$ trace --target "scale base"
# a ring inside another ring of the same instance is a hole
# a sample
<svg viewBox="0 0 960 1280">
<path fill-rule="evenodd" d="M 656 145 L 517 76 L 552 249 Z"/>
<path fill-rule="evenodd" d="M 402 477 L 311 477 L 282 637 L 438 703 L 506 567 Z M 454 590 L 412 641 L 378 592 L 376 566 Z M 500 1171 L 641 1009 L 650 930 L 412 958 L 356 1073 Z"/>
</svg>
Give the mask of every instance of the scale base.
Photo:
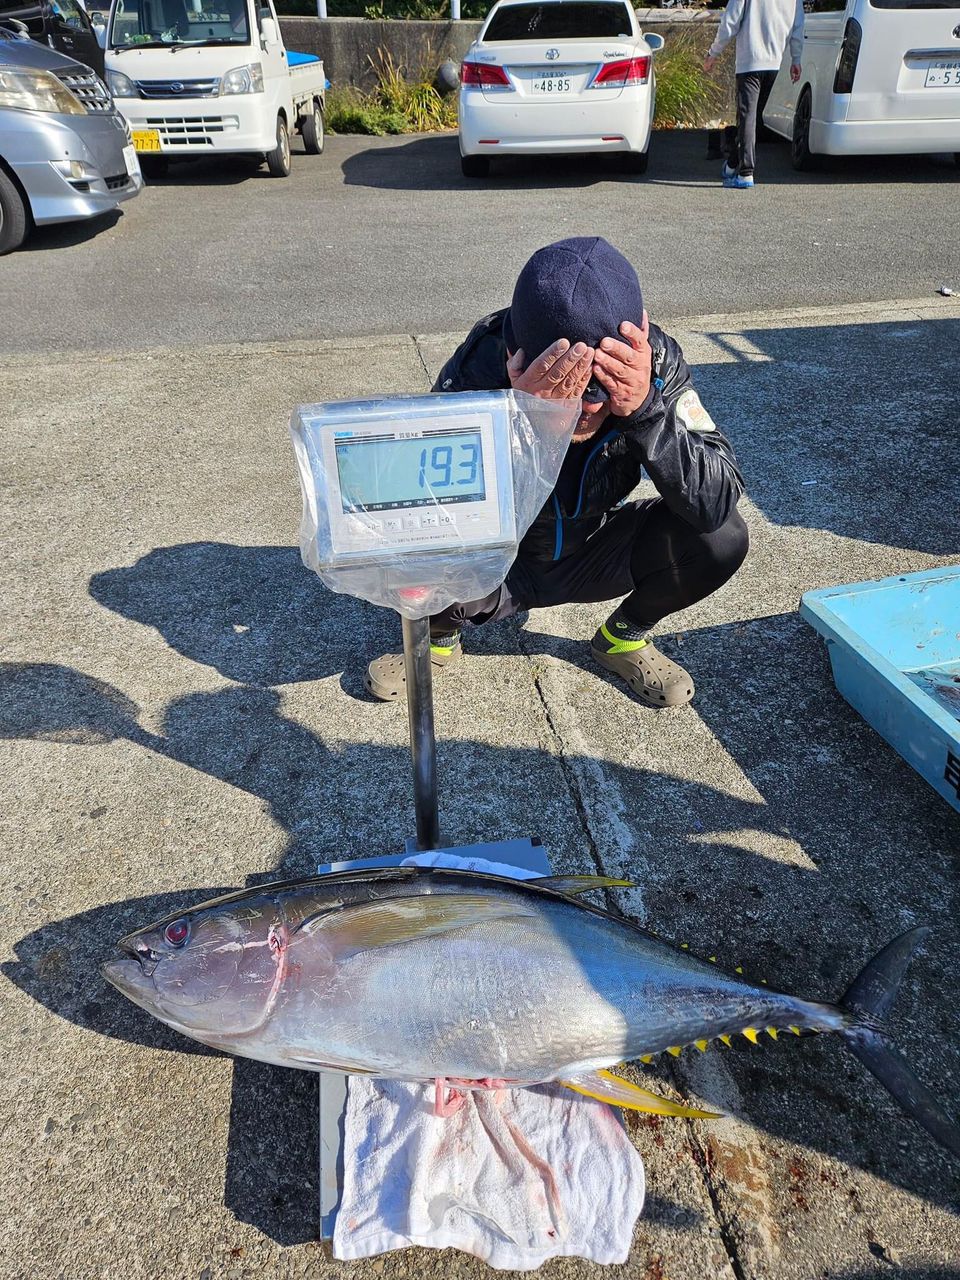
<svg viewBox="0 0 960 1280">
<path fill-rule="evenodd" d="M 318 1076 L 319 1088 L 319 1173 L 320 1235 L 323 1240 L 332 1240 L 335 1220 L 341 1197 L 343 1176 L 343 1133 L 347 1094 L 347 1075 L 321 1072 Z M 447 846 L 428 852 L 452 854 L 462 858 L 480 858 L 490 862 L 510 865 L 547 876 L 553 872 L 543 846 L 537 838 L 517 838 L 459 846 Z M 366 868 L 396 866 L 419 851 L 415 838 L 408 838 L 404 853 L 372 858 L 344 860 L 318 865 L 318 874 Z"/>
</svg>

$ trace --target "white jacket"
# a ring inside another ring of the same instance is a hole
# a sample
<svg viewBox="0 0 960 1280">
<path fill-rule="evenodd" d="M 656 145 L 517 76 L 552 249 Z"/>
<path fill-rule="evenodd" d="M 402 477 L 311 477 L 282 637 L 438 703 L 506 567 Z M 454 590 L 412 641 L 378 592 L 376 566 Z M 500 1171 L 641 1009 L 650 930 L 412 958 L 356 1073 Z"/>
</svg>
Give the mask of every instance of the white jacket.
<svg viewBox="0 0 960 1280">
<path fill-rule="evenodd" d="M 772 70 L 779 70 L 788 38 L 792 64 L 800 64 L 802 56 L 804 15 L 803 0 L 729 0 L 715 40 L 709 51 L 711 57 L 717 57 L 736 35 L 736 73 Z"/>
</svg>

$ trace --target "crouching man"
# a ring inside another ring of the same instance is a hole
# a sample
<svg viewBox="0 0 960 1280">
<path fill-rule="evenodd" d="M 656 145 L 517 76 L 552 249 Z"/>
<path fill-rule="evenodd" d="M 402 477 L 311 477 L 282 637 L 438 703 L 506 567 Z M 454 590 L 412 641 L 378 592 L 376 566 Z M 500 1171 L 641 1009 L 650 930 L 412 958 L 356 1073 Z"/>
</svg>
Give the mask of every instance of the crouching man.
<svg viewBox="0 0 960 1280">
<path fill-rule="evenodd" d="M 640 699 L 655 706 L 677 706 L 691 701 L 695 685 L 689 673 L 659 652 L 647 635 L 657 623 L 713 593 L 736 573 L 748 550 L 748 529 L 735 507 L 744 488 L 733 450 L 700 401 L 678 343 L 655 325 L 649 324 L 637 275 L 625 257 L 601 238 L 573 238 L 539 249 L 519 274 L 510 307 L 480 321 L 444 367 L 433 390 L 438 393 L 512 388 L 547 399 L 581 399 L 581 413 L 553 493 L 521 542 L 517 557 L 501 587 L 483 599 L 457 603 L 431 619 L 431 654 L 435 676 L 461 659 L 463 624 L 487 625 L 521 610 L 623 599 L 589 641 L 594 661 L 621 677 Z M 391 701 L 405 693 L 402 655 L 386 655 L 370 663 L 365 683 L 373 697 Z M 627 500 L 645 470 L 659 496 L 641 501 Z"/>
</svg>

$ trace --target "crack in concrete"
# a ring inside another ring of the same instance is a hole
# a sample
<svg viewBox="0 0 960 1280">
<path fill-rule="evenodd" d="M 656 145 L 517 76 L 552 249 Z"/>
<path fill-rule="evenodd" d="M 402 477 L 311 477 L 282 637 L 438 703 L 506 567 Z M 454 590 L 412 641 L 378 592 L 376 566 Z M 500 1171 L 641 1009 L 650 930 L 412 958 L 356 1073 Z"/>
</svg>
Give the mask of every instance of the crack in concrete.
<svg viewBox="0 0 960 1280">
<path fill-rule="evenodd" d="M 427 381 L 427 389 L 432 389 L 433 380 L 426 362 L 419 342 L 416 335 L 409 335 L 413 343 L 416 354 L 424 373 Z"/>
<path fill-rule="evenodd" d="M 708 1150 L 699 1141 L 691 1123 L 687 1122 L 688 1139 L 693 1159 L 702 1176 L 704 1187 L 712 1208 L 724 1249 L 727 1254 L 730 1266 L 737 1280 L 751 1280 L 750 1275 L 745 1271 L 738 1254 L 730 1222 L 723 1209 L 720 1197 L 710 1177 L 710 1160 Z"/>
</svg>

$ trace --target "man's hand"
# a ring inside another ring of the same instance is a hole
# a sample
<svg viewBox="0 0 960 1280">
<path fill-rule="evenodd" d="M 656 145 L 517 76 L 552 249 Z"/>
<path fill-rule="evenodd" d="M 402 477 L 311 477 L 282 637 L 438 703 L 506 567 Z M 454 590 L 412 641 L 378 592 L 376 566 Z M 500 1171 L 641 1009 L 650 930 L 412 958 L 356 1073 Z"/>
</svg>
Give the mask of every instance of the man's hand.
<svg viewBox="0 0 960 1280">
<path fill-rule="evenodd" d="M 546 399 L 579 400 L 590 379 L 595 355 L 594 349 L 581 342 L 572 347 L 565 337 L 556 341 L 524 370 L 525 354 L 520 349 L 507 360 L 507 372 L 513 389 Z"/>
<path fill-rule="evenodd" d="M 648 340 L 649 320 L 645 310 L 640 328 L 629 322 L 619 325 L 624 342 L 609 337 L 602 340 L 594 358 L 594 368 L 597 379 L 610 394 L 609 411 L 616 416 L 627 417 L 641 407 L 650 393 L 652 353 Z"/>
<path fill-rule="evenodd" d="M 802 70 L 801 64 L 792 64 L 790 68 L 790 78 L 792 83 L 795 84 L 799 81 Z"/>
<path fill-rule="evenodd" d="M 712 56 L 708 54 L 704 59 L 703 68 L 704 72 L 708 74 L 712 72 L 716 65 L 718 60 L 717 56 Z"/>
</svg>

